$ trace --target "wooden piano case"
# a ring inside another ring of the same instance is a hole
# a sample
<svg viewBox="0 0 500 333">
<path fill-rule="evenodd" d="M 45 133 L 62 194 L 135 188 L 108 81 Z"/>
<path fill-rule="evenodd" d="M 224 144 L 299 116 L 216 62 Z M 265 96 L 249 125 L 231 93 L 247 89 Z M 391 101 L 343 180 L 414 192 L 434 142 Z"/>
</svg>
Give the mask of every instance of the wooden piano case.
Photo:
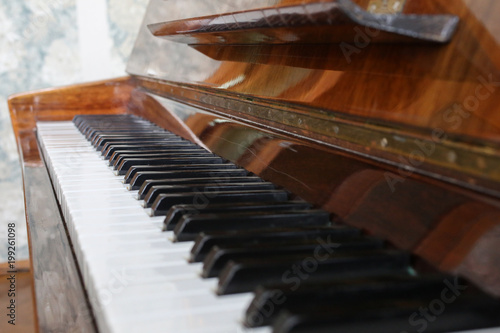
<svg viewBox="0 0 500 333">
<path fill-rule="evenodd" d="M 333 1 L 268 1 L 221 3 L 196 0 L 172 0 L 168 7 L 161 0 L 152 0 L 128 66 L 129 77 L 15 95 L 8 100 L 22 163 L 38 326 L 40 331 L 91 332 L 96 330 L 69 240 L 34 133 L 35 122 L 41 120 L 71 120 L 76 114 L 136 114 L 148 119 L 186 138 L 204 145 L 209 149 L 266 179 L 285 187 L 300 197 L 335 214 L 344 222 L 386 239 L 395 246 L 415 253 L 416 265 L 422 269 L 447 271 L 461 275 L 493 295 L 500 296 L 500 145 L 500 54 L 499 25 L 494 14 L 500 12 L 500 7 L 495 0 L 467 1 L 403 1 L 399 10 L 406 14 L 449 14 L 461 19 L 449 42 L 442 44 L 383 32 L 371 41 L 366 29 L 365 36 L 341 34 L 338 29 L 319 25 L 332 40 L 313 40 L 318 28 L 286 27 L 272 30 L 272 24 L 222 31 L 206 29 L 220 13 L 254 13 L 256 8 L 287 9 L 296 15 L 303 15 L 308 5 L 337 3 Z M 384 1 L 355 1 L 363 9 L 382 10 Z M 179 13 L 189 6 L 193 13 Z M 196 31 L 193 22 L 204 23 Z M 357 23 L 353 27 L 367 28 Z"/>
</svg>

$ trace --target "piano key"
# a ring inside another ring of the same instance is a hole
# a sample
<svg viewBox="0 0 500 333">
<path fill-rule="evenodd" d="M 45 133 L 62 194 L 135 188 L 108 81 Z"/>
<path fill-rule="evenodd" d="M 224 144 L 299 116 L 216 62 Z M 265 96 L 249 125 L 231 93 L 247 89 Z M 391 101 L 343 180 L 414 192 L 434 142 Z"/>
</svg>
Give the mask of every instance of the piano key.
<svg viewBox="0 0 500 333">
<path fill-rule="evenodd" d="M 175 237 L 176 241 L 194 240 L 199 232 L 205 232 L 218 231 L 259 229 L 264 227 L 271 228 L 297 227 L 314 226 L 326 226 L 331 224 L 328 213 L 322 210 L 298 210 L 296 211 L 272 211 L 208 214 L 188 215 L 181 219 L 174 229 Z M 234 196 L 239 194 L 229 192 L 227 196 L 234 200 Z M 283 201 L 287 197 L 277 198 L 277 201 Z M 262 201 L 261 195 L 254 201 Z M 243 196 L 251 192 L 247 192 L 240 195 Z M 159 200 L 166 195 L 161 195 L 158 200 Z M 215 198 L 221 197 L 219 193 Z M 272 195 L 274 191 L 270 191 Z M 283 194 L 283 191 L 278 193 Z"/>
<path fill-rule="evenodd" d="M 425 323 L 425 332 L 448 332 L 452 330 L 461 330 L 499 326 L 500 320 L 498 314 L 500 310 L 500 302 L 488 297 L 483 297 L 478 295 L 470 296 L 463 295 L 450 304 L 443 305 L 443 311 L 437 317 L 428 313 L 426 318 L 420 311 L 428 307 L 433 300 L 395 300 L 383 302 L 364 302 L 351 306 L 342 305 L 340 306 L 332 305 L 328 307 L 317 307 L 313 305 L 308 309 L 304 309 L 300 311 L 286 310 L 281 312 L 273 326 L 273 333 L 298 333 L 314 331 L 319 333 L 333 332 L 366 332 L 381 333 L 404 330 L 410 331 L 416 328 L 410 323 Z M 412 322 L 411 318 L 415 318 Z"/>
<path fill-rule="evenodd" d="M 116 145 L 105 150 L 100 150 L 100 155 L 105 159 L 109 160 L 114 153 L 125 151 L 129 153 L 140 153 L 147 152 L 162 151 L 166 150 L 173 151 L 177 150 L 179 151 L 188 150 L 199 151 L 201 148 L 184 144 L 178 145 L 170 145 L 166 146 L 163 144 L 149 144 L 139 145 L 129 144 L 127 145 Z"/>
<path fill-rule="evenodd" d="M 116 136 L 98 135 L 94 137 L 90 144 L 98 151 L 102 150 L 104 147 L 108 147 L 112 145 L 125 145 L 130 143 L 135 144 L 139 144 L 160 143 L 169 144 L 175 142 L 183 141 L 184 140 L 176 136 L 169 135 L 166 133 L 151 133 L 153 134 L 148 134 L 125 136 Z"/>
<path fill-rule="evenodd" d="M 141 187 L 138 192 L 138 199 L 144 199 L 149 191 L 155 186 L 170 185 L 185 185 L 208 184 L 215 183 L 219 184 L 234 183 L 249 183 L 264 182 L 261 178 L 254 176 L 247 176 L 243 177 L 216 177 L 194 178 L 186 178 L 162 180 L 146 180 Z"/>
<path fill-rule="evenodd" d="M 101 129 L 90 129 L 90 128 L 86 131 L 85 136 L 90 143 L 102 135 L 107 134 L 105 135 L 113 134 L 122 135 L 126 134 L 133 135 L 138 134 L 138 135 L 142 134 L 159 133 L 166 133 L 163 129 L 153 126 L 146 126 L 138 127 L 135 125 L 131 126 L 112 127 L 111 129 L 99 130 Z"/>
<path fill-rule="evenodd" d="M 165 139 L 175 139 L 179 140 L 180 138 L 174 135 L 167 133 L 149 133 L 147 134 L 141 134 L 129 135 L 131 134 L 123 135 L 103 135 L 97 136 L 90 142 L 93 147 L 99 151 L 104 144 L 109 143 L 120 142 L 124 142 L 132 143 L 136 141 L 152 140 Z"/>
<path fill-rule="evenodd" d="M 220 170 L 233 169 L 239 171 L 228 171 L 225 178 L 231 178 L 239 176 L 246 176 L 249 174 L 246 170 L 239 168 L 233 163 L 224 163 L 220 164 L 197 164 L 175 165 L 154 165 L 132 166 L 124 177 L 124 183 L 131 183 L 138 172 L 151 172 L 152 177 L 156 177 L 156 175 L 161 175 L 162 172 L 182 172 L 192 170 L 199 170 L 196 172 L 186 172 L 186 179 L 208 178 L 206 177 L 215 178 L 220 178 L 224 175 L 204 175 L 204 172 L 208 172 L 211 170 Z M 161 181 L 162 177 L 149 179 L 152 181 L 156 180 Z M 183 178 L 174 173 L 174 179 Z M 148 181 L 145 175 L 145 181 Z"/>
<path fill-rule="evenodd" d="M 196 148 L 197 146 L 187 141 L 178 141 L 173 143 L 172 143 L 167 146 L 162 143 L 135 144 L 131 144 L 119 145 L 120 144 L 109 145 L 101 149 L 101 155 L 108 159 L 115 151 L 124 150 L 161 150 L 166 148 L 171 149 L 185 149 Z"/>
<path fill-rule="evenodd" d="M 173 206 L 179 204 L 197 203 L 204 204 L 203 202 L 219 203 L 223 202 L 228 203 L 235 203 L 253 201 L 283 201 L 288 199 L 289 193 L 283 190 L 250 190 L 241 192 L 233 191 L 226 191 L 210 192 L 206 193 L 202 191 L 196 192 L 197 191 L 172 194 L 160 194 L 156 199 L 152 205 L 152 216 L 166 215 L 169 209 Z M 182 238 L 188 234 L 183 230 L 181 238 Z M 180 237 L 176 231 L 176 238 Z"/>
<path fill-rule="evenodd" d="M 446 275 L 435 274 L 427 276 L 392 275 L 370 278 L 353 279 L 340 281 L 333 281 L 329 280 L 312 282 L 304 281 L 296 288 L 292 288 L 290 284 L 280 283 L 282 284 L 260 286 L 256 288 L 254 298 L 246 311 L 244 323 L 247 327 L 256 327 L 272 324 L 281 310 L 286 309 L 299 310 L 305 306 L 318 303 L 329 304 L 339 303 L 346 304 L 362 300 L 397 298 L 433 297 L 440 294 L 445 286 L 444 281 L 452 278 Z"/>
<path fill-rule="evenodd" d="M 269 182 L 249 182 L 247 183 L 215 183 L 203 184 L 173 185 L 162 185 L 154 186 L 149 190 L 144 199 L 144 207 L 151 207 L 153 203 L 160 194 L 167 194 L 193 192 L 213 193 L 224 192 L 240 192 L 256 190 L 271 190 L 276 188 L 275 185 Z"/>
<path fill-rule="evenodd" d="M 189 149 L 181 150 L 166 149 L 162 150 L 128 151 L 116 151 L 109 159 L 109 165 L 112 166 L 115 164 L 120 164 L 123 158 L 133 158 L 156 157 L 164 157 L 180 155 L 183 156 L 187 155 L 190 156 L 213 156 L 213 154 L 207 151 L 199 149 Z"/>
<path fill-rule="evenodd" d="M 245 244 L 220 247 L 222 246 L 217 245 L 211 249 L 204 260 L 202 277 L 206 278 L 218 276 L 223 268 L 229 261 L 233 261 L 237 262 L 242 259 L 253 258 L 257 259 L 271 257 L 277 257 L 281 255 L 299 255 L 305 258 L 316 255 L 322 243 L 334 248 L 336 252 L 341 251 L 361 251 L 379 249 L 382 247 L 383 243 L 378 239 L 366 237 L 362 237 L 343 239 L 327 239 L 327 236 L 323 239 L 319 237 L 318 239 L 293 241 L 293 239 L 285 243 L 277 241 L 254 245 Z"/>
<path fill-rule="evenodd" d="M 164 170 L 170 168 L 172 169 L 169 171 L 138 171 L 147 169 L 151 170 L 154 166 L 145 166 L 150 168 L 136 167 L 135 169 L 131 168 L 130 172 L 125 177 L 125 183 L 130 183 L 129 188 L 133 190 L 139 190 L 145 181 L 157 179 L 162 180 L 171 179 L 209 177 L 231 177 L 236 176 L 241 177 L 249 174 L 245 169 L 233 169 L 233 164 L 227 164 L 199 165 L 193 165 L 190 167 L 184 167 L 184 165 L 179 165 L 180 170 L 173 166 L 160 166 L 158 167 Z M 133 178 L 129 176 L 133 174 Z"/>
<path fill-rule="evenodd" d="M 164 230 L 174 230 L 175 226 L 184 215 L 189 214 L 200 214 L 240 212 L 263 211 L 297 210 L 302 210 L 311 208 L 311 204 L 301 201 L 289 201 L 279 202 L 274 201 L 272 202 L 245 202 L 234 204 L 210 204 L 203 207 L 200 207 L 196 205 L 175 205 L 170 209 L 165 218 L 164 226 Z"/>
<path fill-rule="evenodd" d="M 191 248 L 190 262 L 202 262 L 213 246 L 230 246 L 234 244 L 260 244 L 269 240 L 286 242 L 288 241 L 312 239 L 316 240 L 320 237 L 340 237 L 347 238 L 359 236 L 360 230 L 350 227 L 335 225 L 325 227 L 315 227 L 307 228 L 303 227 L 295 228 L 266 228 L 235 232 L 230 230 L 215 232 L 202 232 L 196 237 L 194 246 Z"/>
<path fill-rule="evenodd" d="M 272 257 L 267 256 L 265 262 L 254 259 L 241 259 L 236 262 L 231 260 L 223 269 L 220 274 L 217 292 L 220 295 L 252 291 L 257 285 L 266 283 L 270 284 L 284 281 L 288 283 L 300 283 L 300 277 L 311 281 L 334 277 L 338 279 L 354 278 L 362 276 L 373 276 L 407 272 L 409 268 L 409 255 L 400 251 L 380 250 L 355 253 L 351 252 L 345 253 L 336 253 L 334 248 L 329 250 L 333 251 L 327 255 L 304 257 L 300 255 L 283 255 Z"/>
<path fill-rule="evenodd" d="M 123 159 L 121 163 L 116 167 L 117 173 L 119 175 L 125 175 L 129 169 L 133 166 L 148 165 L 178 165 L 201 164 L 220 164 L 224 163 L 223 159 L 219 157 L 170 157 L 168 158 L 147 158 L 149 159 L 131 158 Z"/>
</svg>

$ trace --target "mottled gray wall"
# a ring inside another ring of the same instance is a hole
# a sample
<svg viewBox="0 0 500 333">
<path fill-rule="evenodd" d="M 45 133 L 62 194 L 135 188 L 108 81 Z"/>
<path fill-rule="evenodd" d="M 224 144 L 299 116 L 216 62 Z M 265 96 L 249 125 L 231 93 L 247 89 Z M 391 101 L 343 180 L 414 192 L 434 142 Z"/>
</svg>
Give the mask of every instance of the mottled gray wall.
<svg viewBox="0 0 500 333">
<path fill-rule="evenodd" d="M 89 81 L 125 75 L 125 65 L 132 48 L 147 5 L 148 0 L 26 0 L 22 1 L 0 0 L 0 239 L 0 263 L 6 260 L 6 230 L 8 222 L 14 222 L 18 225 L 17 236 L 17 260 L 28 258 L 21 175 L 18 158 L 6 102 L 8 95 L 18 92 Z"/>
</svg>

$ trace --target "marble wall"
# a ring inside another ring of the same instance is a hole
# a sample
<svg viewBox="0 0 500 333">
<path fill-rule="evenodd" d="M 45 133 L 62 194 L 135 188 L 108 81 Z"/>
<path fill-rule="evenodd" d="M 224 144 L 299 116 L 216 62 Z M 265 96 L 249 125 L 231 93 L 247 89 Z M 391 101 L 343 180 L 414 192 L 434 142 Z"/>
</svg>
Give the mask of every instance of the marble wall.
<svg viewBox="0 0 500 333">
<path fill-rule="evenodd" d="M 0 0 L 0 263 L 6 261 L 6 237 L 7 222 L 17 222 L 17 260 L 29 258 L 24 214 L 21 172 L 6 101 L 9 95 L 18 92 L 121 76 L 125 75 L 126 62 L 132 48 L 144 14 L 148 0 L 28 0 L 20 1 Z"/>
</svg>

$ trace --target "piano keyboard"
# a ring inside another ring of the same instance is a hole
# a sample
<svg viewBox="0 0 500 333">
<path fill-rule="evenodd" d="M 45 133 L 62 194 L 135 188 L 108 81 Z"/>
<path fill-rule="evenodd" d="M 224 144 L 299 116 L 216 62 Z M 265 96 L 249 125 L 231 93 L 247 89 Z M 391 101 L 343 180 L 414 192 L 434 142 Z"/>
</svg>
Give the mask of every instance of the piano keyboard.
<svg viewBox="0 0 500 333">
<path fill-rule="evenodd" d="M 359 332 L 412 332 L 425 326 L 426 332 L 446 332 L 498 326 L 499 303 L 470 286 L 462 290 L 464 282 L 442 274 L 420 275 L 411 266 L 410 256 L 405 252 L 391 249 L 381 240 L 364 235 L 358 230 L 331 221 L 329 214 L 293 197 L 290 193 L 262 179 L 198 146 L 135 116 L 78 116 L 71 122 L 38 122 L 37 135 L 69 233 L 100 332 Z M 436 316 L 418 313 L 420 307 L 431 307 L 431 311 L 442 311 Z M 434 301 L 445 295 L 454 302 Z M 444 310 L 432 308 L 443 303 Z"/>
</svg>

